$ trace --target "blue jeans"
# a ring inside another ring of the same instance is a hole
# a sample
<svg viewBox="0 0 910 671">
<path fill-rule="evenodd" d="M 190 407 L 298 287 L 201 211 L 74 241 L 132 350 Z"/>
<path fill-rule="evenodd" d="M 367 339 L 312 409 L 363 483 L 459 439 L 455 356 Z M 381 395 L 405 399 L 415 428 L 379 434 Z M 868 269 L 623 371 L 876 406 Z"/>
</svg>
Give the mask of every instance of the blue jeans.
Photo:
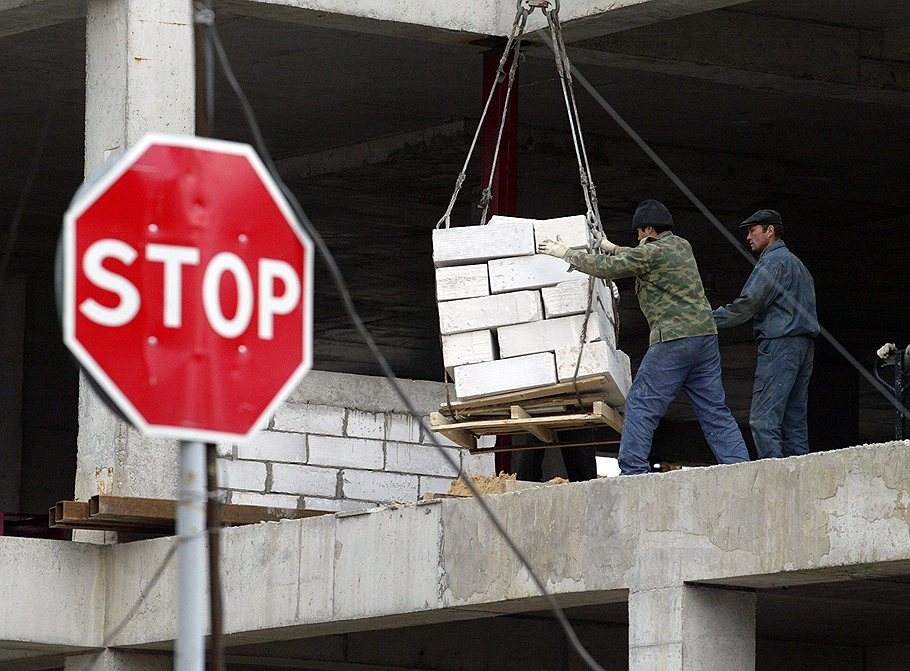
<svg viewBox="0 0 910 671">
<path fill-rule="evenodd" d="M 721 366 L 717 335 L 707 335 L 683 338 L 655 344 L 649 347 L 635 376 L 627 397 L 626 411 L 619 452 L 620 472 L 625 475 L 650 472 L 649 456 L 654 432 L 668 407 L 681 390 L 685 391 L 693 406 L 708 444 L 720 464 L 747 462 L 749 457 L 742 435 L 731 412 L 725 403 L 725 393 L 721 379 Z"/>
<path fill-rule="evenodd" d="M 758 355 L 750 416 L 750 426 L 759 458 L 775 458 L 804 454 L 809 451 L 807 421 L 808 388 L 813 368 L 814 350 L 814 340 L 807 336 L 797 336 L 763 340 L 758 345 Z"/>
</svg>

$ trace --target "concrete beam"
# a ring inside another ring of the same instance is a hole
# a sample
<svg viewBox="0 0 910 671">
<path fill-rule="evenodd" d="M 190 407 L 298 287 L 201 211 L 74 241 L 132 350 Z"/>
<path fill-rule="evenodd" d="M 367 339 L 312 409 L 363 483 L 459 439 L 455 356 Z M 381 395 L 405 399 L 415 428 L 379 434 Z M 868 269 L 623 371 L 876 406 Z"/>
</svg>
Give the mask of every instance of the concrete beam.
<svg viewBox="0 0 910 671">
<path fill-rule="evenodd" d="M 85 16 L 86 0 L 0 0 L 0 37 L 29 31 L 65 22 Z"/>
<path fill-rule="evenodd" d="M 105 576 L 104 548 L 98 545 L 21 538 L 0 536 L 0 600 L 4 604 L 0 611 L 0 661 L 33 657 L 44 654 L 96 648 L 101 644 L 104 612 Z"/>
<path fill-rule="evenodd" d="M 907 441 L 806 455 L 802 457 L 544 487 L 487 499 L 526 552 L 548 586 L 564 605 L 590 605 L 624 601 L 630 591 L 676 589 L 693 581 L 747 587 L 843 580 L 856 576 L 905 574 L 910 568 L 910 548 L 904 543 L 908 530 L 902 479 L 910 465 Z M 231 644 L 383 629 L 543 609 L 543 603 L 527 573 L 472 500 L 444 501 L 224 530 L 223 579 L 225 586 L 226 630 Z M 141 597 L 145 603 L 112 643 L 118 646 L 169 647 L 174 635 L 175 565 L 169 566 L 153 591 L 147 583 L 176 540 L 169 538 L 110 547 L 107 624 L 112 628 Z"/>
<path fill-rule="evenodd" d="M 396 0 L 392 2 L 379 0 L 263 0 L 254 2 L 227 0 L 220 5 L 230 13 L 305 24 L 320 27 L 395 36 L 467 42 L 480 37 L 510 35 L 514 23 L 517 3 L 512 0 L 494 3 L 478 0 L 462 2 L 439 2 L 427 3 L 420 0 Z M 686 0 L 617 0 L 607 3 L 602 0 L 583 0 L 560 5 L 560 17 L 571 40 L 625 30 L 682 16 L 739 4 L 747 0 L 703 0 L 697 3 Z M 526 33 L 546 27 L 546 17 L 536 9 L 528 18 Z"/>
<path fill-rule="evenodd" d="M 903 106 L 910 106 L 910 58 L 904 45 L 908 30 L 897 30 L 887 33 L 877 33 L 846 27 L 732 11 L 716 11 L 662 22 L 646 29 L 621 32 L 602 30 L 584 40 L 583 33 L 571 36 L 570 56 L 574 63 L 695 78 L 750 89 L 769 90 L 814 97 Z M 534 54 L 549 58 L 549 49 L 542 48 Z"/>
</svg>

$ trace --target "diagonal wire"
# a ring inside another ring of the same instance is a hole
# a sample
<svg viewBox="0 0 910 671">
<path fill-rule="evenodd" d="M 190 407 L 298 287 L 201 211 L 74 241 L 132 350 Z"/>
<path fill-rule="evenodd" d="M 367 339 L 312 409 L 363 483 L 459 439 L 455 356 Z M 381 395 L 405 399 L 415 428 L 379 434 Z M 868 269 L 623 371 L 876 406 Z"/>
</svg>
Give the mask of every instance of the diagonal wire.
<svg viewBox="0 0 910 671">
<path fill-rule="evenodd" d="M 605 671 L 581 643 L 564 612 L 532 566 L 528 558 L 509 533 L 471 479 L 465 476 L 460 466 L 443 447 L 401 387 L 395 374 L 365 326 L 356 309 L 342 273 L 330 251 L 293 193 L 282 180 L 270 155 L 254 112 L 233 72 L 214 22 L 208 26 L 223 71 L 240 104 L 253 136 L 256 148 L 268 170 L 290 204 L 302 227 L 307 231 L 319 250 L 338 291 L 350 320 L 372 353 L 390 384 L 409 412 L 421 426 L 439 452 L 466 484 L 492 524 L 515 555 L 524 566 L 535 585 L 544 598 L 576 652 L 591 671 Z"/>
<path fill-rule="evenodd" d="M 587 90 L 590 95 L 664 173 L 723 236 L 728 240 L 754 268 L 757 263 L 756 259 L 742 247 L 739 241 L 718 219 L 646 142 L 601 95 L 577 69 L 574 65 L 570 65 L 574 78 Z M 829 331 L 819 324 L 820 335 L 858 371 L 862 377 L 886 398 L 899 411 L 910 421 L 910 412 L 893 393 L 863 367 Z M 765 276 L 786 299 L 804 316 L 810 316 L 805 307 L 799 304 L 788 291 L 762 267 L 759 272 L 764 272 Z M 536 32 L 550 48 L 555 50 L 553 42 L 543 29 Z"/>
</svg>

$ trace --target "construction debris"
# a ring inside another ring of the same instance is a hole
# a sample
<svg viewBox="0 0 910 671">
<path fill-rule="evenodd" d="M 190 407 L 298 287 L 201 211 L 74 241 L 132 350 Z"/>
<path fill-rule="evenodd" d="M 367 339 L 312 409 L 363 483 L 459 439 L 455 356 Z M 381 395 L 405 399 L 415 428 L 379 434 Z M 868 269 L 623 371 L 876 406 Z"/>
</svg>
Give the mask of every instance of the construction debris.
<svg viewBox="0 0 910 671">
<path fill-rule="evenodd" d="M 502 472 L 498 475 L 488 476 L 477 474 L 468 474 L 468 476 L 480 494 L 495 494 L 512 492 L 541 486 L 545 484 L 561 484 L 569 481 L 565 479 L 556 477 L 545 483 L 523 481 L 517 480 L 516 475 Z M 452 482 L 447 496 L 461 497 L 474 495 L 463 479 L 460 477 Z"/>
</svg>

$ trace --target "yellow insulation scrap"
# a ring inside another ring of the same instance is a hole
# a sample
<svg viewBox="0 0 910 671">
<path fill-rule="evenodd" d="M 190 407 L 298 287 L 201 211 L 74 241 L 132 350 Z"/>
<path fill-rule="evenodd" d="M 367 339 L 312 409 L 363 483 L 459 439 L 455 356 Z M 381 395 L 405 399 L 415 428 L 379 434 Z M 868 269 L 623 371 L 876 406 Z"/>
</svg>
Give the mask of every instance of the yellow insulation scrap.
<svg viewBox="0 0 910 671">
<path fill-rule="evenodd" d="M 516 475 L 502 472 L 495 476 L 487 476 L 479 474 L 468 474 L 480 494 L 492 494 L 512 492 L 545 484 L 557 484 L 569 482 L 563 478 L 554 478 L 546 483 L 519 481 Z M 472 492 L 462 478 L 458 478 L 451 484 L 448 495 L 453 496 L 471 496 Z"/>
</svg>

